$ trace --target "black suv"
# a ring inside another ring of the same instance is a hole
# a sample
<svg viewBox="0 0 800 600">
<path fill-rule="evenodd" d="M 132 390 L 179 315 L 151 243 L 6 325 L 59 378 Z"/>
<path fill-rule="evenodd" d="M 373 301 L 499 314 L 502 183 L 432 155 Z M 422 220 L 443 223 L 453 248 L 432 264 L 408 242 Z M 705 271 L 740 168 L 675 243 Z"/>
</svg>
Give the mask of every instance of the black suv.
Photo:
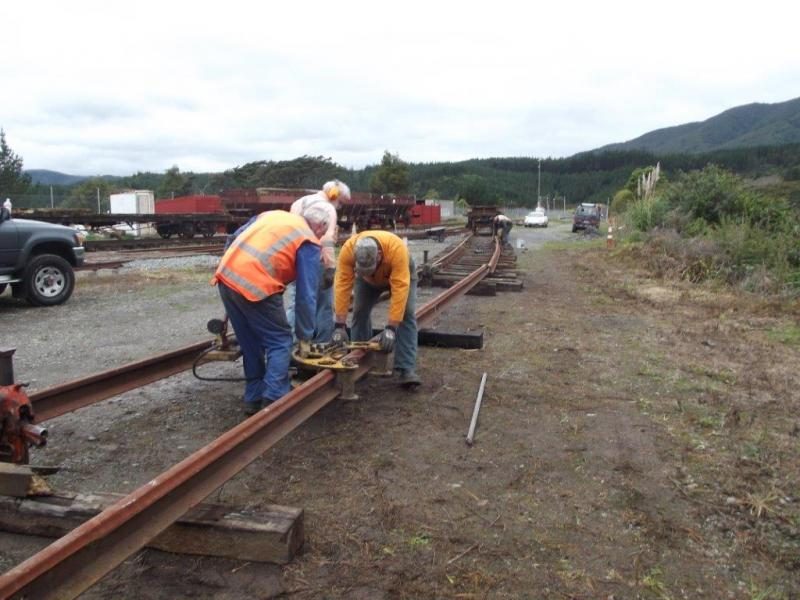
<svg viewBox="0 0 800 600">
<path fill-rule="evenodd" d="M 61 304 L 67 300 L 73 292 L 75 280 L 73 268 L 82 265 L 84 260 L 83 236 L 69 227 L 31 220 L 11 218 L 7 210 L 0 207 L 0 295 L 10 283 L 14 297 L 24 298 L 31 304 L 40 306 Z"/>
<path fill-rule="evenodd" d="M 595 204 L 583 203 L 577 207 L 573 219 L 572 232 L 577 232 L 579 229 L 598 228 L 600 224 L 600 208 Z"/>
</svg>

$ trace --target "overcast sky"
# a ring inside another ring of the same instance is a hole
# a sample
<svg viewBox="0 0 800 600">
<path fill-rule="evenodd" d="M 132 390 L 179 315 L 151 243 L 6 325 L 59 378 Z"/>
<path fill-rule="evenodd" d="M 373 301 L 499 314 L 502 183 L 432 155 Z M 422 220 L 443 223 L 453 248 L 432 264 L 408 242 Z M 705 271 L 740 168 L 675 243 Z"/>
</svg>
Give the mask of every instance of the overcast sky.
<svg viewBox="0 0 800 600">
<path fill-rule="evenodd" d="M 0 4 L 0 124 L 12 149 L 24 159 L 24 166 L 84 175 L 163 171 L 175 164 L 183 171 L 219 171 L 256 160 L 285 160 L 306 154 L 325 156 L 344 166 L 357 168 L 378 163 L 385 149 L 408 161 L 453 161 L 477 157 L 508 156 L 558 157 L 633 138 L 657 128 L 706 119 L 728 108 L 751 102 L 779 102 L 800 96 L 800 49 L 796 28 L 800 18 L 800 2 L 764 0 L 741 9 L 729 4 L 676 0 L 668 3 L 555 1 L 538 7 L 524 0 L 360 2 L 346 0 L 321 2 L 159 1 L 5 1 Z"/>
</svg>

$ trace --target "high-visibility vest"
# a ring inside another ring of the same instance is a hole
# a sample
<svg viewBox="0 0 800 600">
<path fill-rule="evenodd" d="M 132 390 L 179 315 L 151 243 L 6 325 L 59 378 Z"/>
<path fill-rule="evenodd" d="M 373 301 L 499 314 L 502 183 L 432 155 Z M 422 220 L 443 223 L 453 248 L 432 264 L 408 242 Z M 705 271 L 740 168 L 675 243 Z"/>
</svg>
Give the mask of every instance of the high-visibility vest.
<svg viewBox="0 0 800 600">
<path fill-rule="evenodd" d="M 319 241 L 302 217 L 278 210 L 262 213 L 259 218 L 240 234 L 224 254 L 214 276 L 214 281 L 220 281 L 246 298 L 251 301 L 259 301 L 273 294 L 283 292 L 287 284 L 293 282 L 296 277 L 296 253 L 303 243 L 309 242 L 319 246 Z"/>
</svg>

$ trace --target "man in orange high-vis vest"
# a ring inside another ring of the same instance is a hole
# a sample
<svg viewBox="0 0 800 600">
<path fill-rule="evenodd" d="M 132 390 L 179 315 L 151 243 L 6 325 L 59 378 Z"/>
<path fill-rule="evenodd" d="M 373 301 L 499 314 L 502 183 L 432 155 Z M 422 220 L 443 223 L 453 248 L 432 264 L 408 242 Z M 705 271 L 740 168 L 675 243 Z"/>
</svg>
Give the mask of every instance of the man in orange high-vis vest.
<svg viewBox="0 0 800 600">
<path fill-rule="evenodd" d="M 290 392 L 289 370 L 293 338 L 286 317 L 282 295 L 288 283 L 297 282 L 297 304 L 295 331 L 301 354 L 307 351 L 314 331 L 317 293 L 319 282 L 320 248 L 319 238 L 328 228 L 328 212 L 317 207 L 311 207 L 300 216 L 283 211 L 269 211 L 261 214 L 237 234 L 223 256 L 215 273 L 214 282 L 218 284 L 220 295 L 243 355 L 243 366 L 246 379 L 244 402 L 245 414 L 250 415 Z"/>
<path fill-rule="evenodd" d="M 417 280 L 416 269 L 403 240 L 391 232 L 380 230 L 369 230 L 350 237 L 340 251 L 334 286 L 334 309 L 336 324 L 332 339 L 333 343 L 347 342 L 346 320 L 353 292 L 353 310 L 352 333 L 354 341 L 365 341 L 372 338 L 371 312 L 383 291 L 389 290 L 391 294 L 386 325 L 379 337 L 380 348 L 386 352 L 394 351 L 394 369 L 403 387 L 414 388 L 422 383 L 416 372 L 418 333 L 415 313 Z"/>
</svg>

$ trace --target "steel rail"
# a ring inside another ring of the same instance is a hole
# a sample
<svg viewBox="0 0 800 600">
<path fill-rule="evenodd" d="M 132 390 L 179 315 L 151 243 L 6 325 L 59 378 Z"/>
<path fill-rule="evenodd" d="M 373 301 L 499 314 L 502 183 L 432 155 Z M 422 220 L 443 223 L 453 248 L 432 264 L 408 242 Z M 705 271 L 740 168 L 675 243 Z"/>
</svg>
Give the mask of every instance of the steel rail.
<svg viewBox="0 0 800 600">
<path fill-rule="evenodd" d="M 450 251 L 431 262 L 431 266 L 435 268 L 444 266 L 451 260 L 463 251 L 465 247 L 473 237 L 473 233 L 471 233 Z"/>
<path fill-rule="evenodd" d="M 213 342 L 209 339 L 168 352 L 144 359 L 86 377 L 54 386 L 29 394 L 29 398 L 33 405 L 37 422 L 45 421 L 80 408 L 109 398 L 189 369 L 200 352 L 210 347 Z"/>
<path fill-rule="evenodd" d="M 0 598 L 72 599 L 90 587 L 142 547 L 307 419 L 338 396 L 339 392 L 333 372 L 324 370 L 274 403 L 233 428 L 221 436 L 28 559 L 0 576 Z M 425 322 L 433 318 L 439 309 L 464 293 L 495 267 L 501 249 L 497 243 L 492 259 L 465 279 L 419 308 L 416 313 L 418 321 Z M 370 356 L 356 350 L 351 356 L 363 359 L 354 373 L 357 380 L 366 375 L 371 365 Z"/>
</svg>

